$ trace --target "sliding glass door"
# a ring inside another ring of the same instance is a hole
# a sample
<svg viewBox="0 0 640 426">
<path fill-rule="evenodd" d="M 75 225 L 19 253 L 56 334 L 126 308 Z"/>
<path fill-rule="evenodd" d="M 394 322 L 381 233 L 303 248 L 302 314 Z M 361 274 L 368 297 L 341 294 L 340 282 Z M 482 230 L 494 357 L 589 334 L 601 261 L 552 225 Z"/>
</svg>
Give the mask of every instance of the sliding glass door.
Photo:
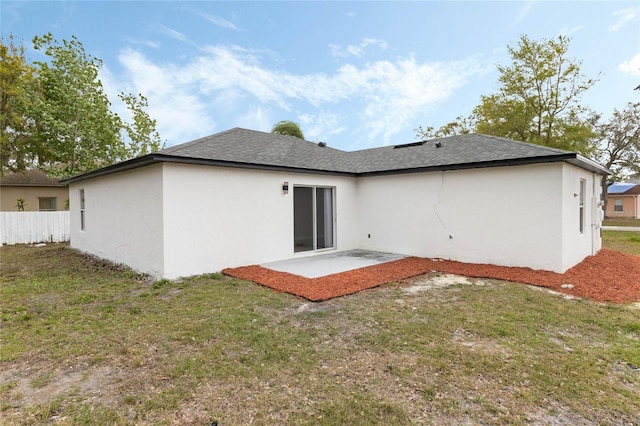
<svg viewBox="0 0 640 426">
<path fill-rule="evenodd" d="M 294 252 L 300 252 L 330 248 L 334 248 L 334 188 L 318 187 L 312 187 L 294 186 Z"/>
<path fill-rule="evenodd" d="M 294 187 L 294 252 L 298 252 L 314 250 L 314 223 L 313 219 L 314 213 L 314 187 Z"/>
<path fill-rule="evenodd" d="M 316 223 L 315 229 L 316 231 L 316 249 L 334 248 L 333 224 L 334 220 L 333 199 L 333 188 L 316 188 L 316 213 L 315 217 Z"/>
</svg>

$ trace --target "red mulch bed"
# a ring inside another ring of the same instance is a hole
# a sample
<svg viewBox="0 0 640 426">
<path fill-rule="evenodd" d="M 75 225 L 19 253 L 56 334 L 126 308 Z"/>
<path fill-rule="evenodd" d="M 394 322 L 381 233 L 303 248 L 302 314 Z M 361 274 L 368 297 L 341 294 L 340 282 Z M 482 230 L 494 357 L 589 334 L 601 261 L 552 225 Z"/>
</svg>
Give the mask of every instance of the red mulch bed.
<svg viewBox="0 0 640 426">
<path fill-rule="evenodd" d="M 273 289 L 300 296 L 311 301 L 321 301 L 354 293 L 388 283 L 435 271 L 450 273 L 471 277 L 499 279 L 545 287 L 567 294 L 600 302 L 628 303 L 640 301 L 640 256 L 634 256 L 603 248 L 597 255 L 587 257 L 584 261 L 570 269 L 563 274 L 520 267 L 508 267 L 485 264 L 473 264 L 454 261 L 411 257 L 359 269 L 312 279 L 268 269 L 257 265 L 225 269 L 222 273 L 238 278 L 250 280 Z M 562 288 L 562 284 L 571 284 L 573 288 Z"/>
</svg>

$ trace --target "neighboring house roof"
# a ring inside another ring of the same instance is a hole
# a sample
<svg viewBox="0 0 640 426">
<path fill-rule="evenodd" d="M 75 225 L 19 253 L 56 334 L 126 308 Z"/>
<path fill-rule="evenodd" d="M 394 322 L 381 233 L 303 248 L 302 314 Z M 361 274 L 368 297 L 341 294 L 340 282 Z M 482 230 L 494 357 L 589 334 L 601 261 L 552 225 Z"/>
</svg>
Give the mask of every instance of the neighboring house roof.
<svg viewBox="0 0 640 426">
<path fill-rule="evenodd" d="M 66 186 L 57 179 L 50 178 L 43 172 L 37 169 L 34 169 L 19 173 L 12 173 L 2 177 L 0 177 L 0 186 L 41 186 L 62 187 Z"/>
<path fill-rule="evenodd" d="M 636 195 L 640 194 L 640 185 L 633 183 L 614 183 L 609 186 L 607 190 L 609 195 Z"/>
<path fill-rule="evenodd" d="M 564 161 L 600 174 L 609 174 L 608 170 L 576 153 L 497 137 L 478 134 L 461 135 L 427 141 L 348 152 L 293 137 L 238 128 L 234 128 L 131 160 L 71 178 L 63 182 L 68 183 L 93 177 L 161 162 L 173 162 L 302 172 L 358 175 L 390 174 L 434 170 L 449 170 L 509 165 Z"/>
</svg>

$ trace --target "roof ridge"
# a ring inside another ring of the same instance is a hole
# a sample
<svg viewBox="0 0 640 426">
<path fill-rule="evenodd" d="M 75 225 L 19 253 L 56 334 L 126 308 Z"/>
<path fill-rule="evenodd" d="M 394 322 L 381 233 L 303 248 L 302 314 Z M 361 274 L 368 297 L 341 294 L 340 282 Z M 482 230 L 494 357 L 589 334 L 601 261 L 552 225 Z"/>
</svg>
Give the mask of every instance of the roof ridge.
<svg viewBox="0 0 640 426">
<path fill-rule="evenodd" d="M 208 139 L 215 138 L 222 135 L 229 133 L 236 130 L 242 130 L 238 127 L 234 127 L 234 128 L 223 131 L 209 135 L 198 138 L 187 142 L 181 143 L 165 149 L 151 153 L 152 154 L 167 154 L 172 153 L 180 149 L 188 147 L 196 144 Z"/>
<path fill-rule="evenodd" d="M 171 154 L 184 148 L 188 148 L 208 140 L 216 139 L 224 135 L 240 131 L 249 133 L 265 135 L 269 135 L 275 138 L 285 139 L 289 139 L 289 141 L 304 142 L 317 146 L 321 146 L 323 148 L 328 148 L 334 151 L 346 153 L 346 151 L 332 147 L 326 144 L 322 145 L 318 142 L 314 142 L 303 138 L 299 138 L 294 136 L 257 130 L 239 127 L 235 127 L 230 129 L 199 138 L 186 142 L 152 153 L 153 154 Z"/>
<path fill-rule="evenodd" d="M 521 145 L 529 146 L 536 149 L 542 149 L 550 151 L 557 154 L 563 154 L 576 153 L 573 151 L 565 150 L 544 145 L 540 145 L 528 142 L 520 141 L 503 137 L 475 132 L 474 133 L 470 133 L 455 135 L 433 138 L 403 144 L 385 145 L 386 146 L 367 148 L 354 151 L 344 151 L 350 153 L 361 153 L 361 152 L 394 148 L 395 147 L 416 144 L 416 146 L 425 144 L 428 142 L 443 141 L 443 142 L 449 139 L 464 138 L 472 136 L 478 136 L 498 140 L 512 144 L 515 143 Z"/>
<path fill-rule="evenodd" d="M 250 129 L 237 127 L 230 130 L 241 130 L 246 131 L 252 133 L 259 133 L 265 135 L 271 135 L 272 137 L 276 137 L 284 139 L 289 139 L 290 141 L 301 142 L 299 141 L 305 142 L 317 146 L 321 143 L 321 141 L 317 142 L 311 141 L 305 138 L 299 138 L 295 136 L 287 135 L 282 134 Z M 335 151 L 344 152 L 349 152 L 328 146 L 328 144 L 324 143 L 324 145 L 319 147 L 325 148 L 329 148 Z"/>
<path fill-rule="evenodd" d="M 532 147 L 539 149 L 544 149 L 558 153 L 562 154 L 575 153 L 575 151 L 571 151 L 552 147 L 544 145 L 535 144 L 530 142 L 521 141 L 504 137 L 475 132 L 463 135 L 459 135 L 457 136 L 473 135 L 477 135 L 494 139 L 497 139 L 502 141 L 511 143 L 515 143 Z"/>
<path fill-rule="evenodd" d="M 203 164 L 238 166 L 259 168 L 263 167 L 361 175 L 399 173 L 414 171 L 440 170 L 563 161 L 600 174 L 609 174 L 608 170 L 575 152 L 528 143 L 490 135 L 475 133 L 430 139 L 418 144 L 405 144 L 406 149 L 394 149 L 393 145 L 353 151 L 345 151 L 293 136 L 235 127 L 234 128 L 203 137 L 123 163 L 123 167 L 137 167 L 155 162 L 170 161 L 199 161 Z M 105 171 L 109 173 L 122 169 L 116 165 Z M 77 180 L 73 178 L 66 181 Z"/>
</svg>

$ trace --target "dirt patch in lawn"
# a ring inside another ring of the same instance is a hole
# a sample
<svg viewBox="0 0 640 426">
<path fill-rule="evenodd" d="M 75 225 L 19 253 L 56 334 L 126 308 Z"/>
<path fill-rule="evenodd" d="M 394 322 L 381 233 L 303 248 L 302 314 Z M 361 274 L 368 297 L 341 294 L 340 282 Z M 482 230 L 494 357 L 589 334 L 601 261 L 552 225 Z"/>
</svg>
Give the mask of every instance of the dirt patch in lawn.
<svg viewBox="0 0 640 426">
<path fill-rule="evenodd" d="M 238 278 L 250 280 L 262 285 L 281 291 L 300 296 L 312 301 L 322 301 L 376 287 L 380 285 L 436 271 L 471 277 L 500 279 L 545 287 L 570 295 L 602 302 L 628 303 L 640 301 L 640 257 L 606 249 L 602 249 L 597 255 L 587 257 L 584 261 L 562 274 L 546 271 L 517 267 L 508 267 L 485 264 L 473 264 L 447 260 L 410 257 L 390 262 L 317 278 L 307 278 L 283 272 L 274 271 L 257 265 L 225 269 L 223 273 Z"/>
</svg>

